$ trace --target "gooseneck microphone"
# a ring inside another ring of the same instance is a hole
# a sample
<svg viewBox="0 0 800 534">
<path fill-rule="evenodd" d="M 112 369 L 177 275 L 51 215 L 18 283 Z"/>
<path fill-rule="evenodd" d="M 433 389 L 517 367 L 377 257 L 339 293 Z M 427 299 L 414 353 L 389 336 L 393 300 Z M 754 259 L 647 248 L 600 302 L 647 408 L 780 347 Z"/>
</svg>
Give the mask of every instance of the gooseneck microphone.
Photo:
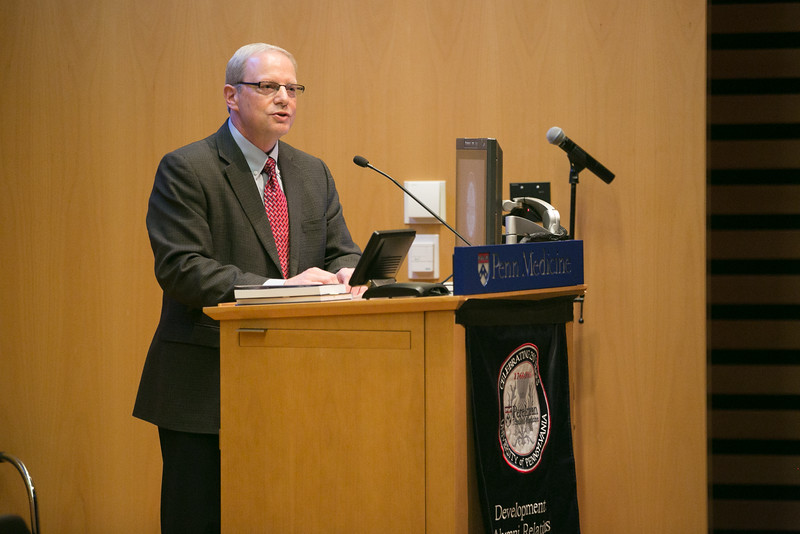
<svg viewBox="0 0 800 534">
<path fill-rule="evenodd" d="M 565 135 L 561 128 L 557 127 L 551 127 L 547 133 L 547 138 L 548 142 L 557 146 L 566 152 L 571 163 L 577 172 L 587 168 L 606 183 L 610 183 L 614 179 L 615 175 L 591 156 L 584 150 Z"/>
<path fill-rule="evenodd" d="M 406 194 L 426 210 L 442 224 L 465 243 L 468 246 L 473 246 L 469 242 L 430 208 L 404 187 L 393 178 L 384 172 L 371 165 L 367 159 L 357 154 L 353 159 L 353 162 L 358 166 L 372 169 L 390 180 Z"/>
</svg>

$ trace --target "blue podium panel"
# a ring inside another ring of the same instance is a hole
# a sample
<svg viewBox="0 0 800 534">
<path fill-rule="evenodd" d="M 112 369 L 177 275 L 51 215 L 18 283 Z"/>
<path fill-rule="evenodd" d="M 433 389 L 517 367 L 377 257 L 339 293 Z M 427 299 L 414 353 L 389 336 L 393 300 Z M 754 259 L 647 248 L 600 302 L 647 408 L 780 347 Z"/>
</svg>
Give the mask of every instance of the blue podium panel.
<svg viewBox="0 0 800 534">
<path fill-rule="evenodd" d="M 455 247 L 453 257 L 453 295 L 465 295 L 526 290 L 579 285 L 584 284 L 583 242 L 579 240 L 462 247 Z"/>
</svg>

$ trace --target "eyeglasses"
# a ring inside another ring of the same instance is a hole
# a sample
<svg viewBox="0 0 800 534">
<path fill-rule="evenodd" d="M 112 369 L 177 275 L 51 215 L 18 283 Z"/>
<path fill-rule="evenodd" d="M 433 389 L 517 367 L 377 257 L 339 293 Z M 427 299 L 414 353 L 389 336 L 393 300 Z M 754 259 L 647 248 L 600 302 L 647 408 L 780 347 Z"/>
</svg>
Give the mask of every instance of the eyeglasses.
<svg viewBox="0 0 800 534">
<path fill-rule="evenodd" d="M 287 84 L 280 84 L 276 82 L 267 81 L 255 82 L 247 82 L 241 81 L 232 85 L 241 85 L 239 84 L 249 85 L 255 87 L 258 92 L 268 97 L 273 96 L 280 91 L 281 86 L 285 88 L 288 96 L 294 98 L 298 95 L 303 93 L 305 89 L 304 85 L 291 83 Z"/>
</svg>

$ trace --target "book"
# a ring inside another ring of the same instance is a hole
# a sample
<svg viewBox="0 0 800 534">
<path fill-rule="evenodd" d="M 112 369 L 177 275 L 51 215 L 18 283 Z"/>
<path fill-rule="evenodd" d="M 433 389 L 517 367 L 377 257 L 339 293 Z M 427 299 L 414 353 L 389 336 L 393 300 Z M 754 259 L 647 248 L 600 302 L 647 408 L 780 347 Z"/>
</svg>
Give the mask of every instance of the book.
<svg viewBox="0 0 800 534">
<path fill-rule="evenodd" d="M 260 298 L 293 297 L 349 294 L 345 284 L 317 284 L 315 285 L 294 285 L 274 286 L 252 285 L 237 285 L 234 289 L 234 296 L 237 301 L 241 299 Z"/>
<path fill-rule="evenodd" d="M 281 297 L 270 297 L 260 298 L 254 297 L 237 299 L 236 306 L 247 305 L 283 304 L 294 303 L 323 302 L 332 301 L 337 301 L 352 300 L 352 295 L 349 293 L 339 293 L 341 294 L 317 295 L 285 296 Z"/>
</svg>

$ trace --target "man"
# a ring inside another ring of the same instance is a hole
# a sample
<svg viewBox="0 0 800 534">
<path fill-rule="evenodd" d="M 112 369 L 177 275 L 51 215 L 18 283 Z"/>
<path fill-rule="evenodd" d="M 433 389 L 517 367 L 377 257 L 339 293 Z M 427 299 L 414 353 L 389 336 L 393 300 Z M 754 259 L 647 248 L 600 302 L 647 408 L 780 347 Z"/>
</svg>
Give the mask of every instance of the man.
<svg viewBox="0 0 800 534">
<path fill-rule="evenodd" d="M 272 284 L 347 283 L 361 254 L 347 229 L 332 176 L 325 163 L 278 140 L 289 131 L 295 118 L 297 99 L 305 88 L 297 83 L 295 60 L 289 52 L 265 43 L 242 46 L 229 61 L 223 91 L 230 117 L 215 134 L 166 155 L 160 163 L 149 202 L 147 225 L 155 260 L 155 273 L 163 292 L 161 317 L 147 356 L 133 415 L 158 425 L 163 461 L 161 516 L 162 532 L 218 532 L 220 519 L 219 428 L 219 324 L 203 314 L 201 308 L 232 300 L 235 284 Z M 350 288 L 357 297 L 365 288 Z"/>
</svg>

